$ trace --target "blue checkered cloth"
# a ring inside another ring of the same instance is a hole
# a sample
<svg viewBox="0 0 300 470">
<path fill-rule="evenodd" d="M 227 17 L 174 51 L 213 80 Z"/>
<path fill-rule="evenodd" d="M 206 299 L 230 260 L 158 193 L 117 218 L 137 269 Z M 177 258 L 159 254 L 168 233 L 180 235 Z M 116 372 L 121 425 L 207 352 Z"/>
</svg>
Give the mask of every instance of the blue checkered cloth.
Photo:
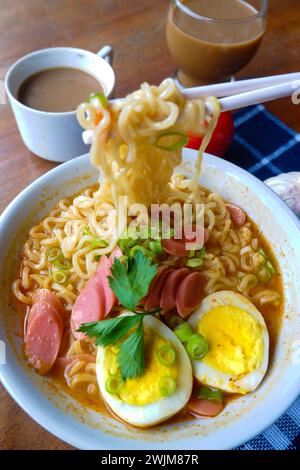
<svg viewBox="0 0 300 470">
<path fill-rule="evenodd" d="M 235 130 L 235 136 L 233 142 L 228 150 L 225 158 L 250 172 L 263 181 L 272 176 L 291 171 L 300 171 L 300 135 L 295 132 L 266 110 L 265 106 L 259 105 L 254 107 L 247 108 L 234 114 Z M 282 417 L 261 434 L 240 447 L 239 450 L 300 450 L 300 396 Z"/>
</svg>

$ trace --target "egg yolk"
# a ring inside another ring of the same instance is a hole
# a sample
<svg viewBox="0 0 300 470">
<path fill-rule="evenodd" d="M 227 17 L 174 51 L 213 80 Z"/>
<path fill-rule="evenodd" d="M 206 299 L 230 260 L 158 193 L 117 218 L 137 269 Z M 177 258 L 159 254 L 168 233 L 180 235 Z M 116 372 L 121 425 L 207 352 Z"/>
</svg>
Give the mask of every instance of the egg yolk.
<svg viewBox="0 0 300 470">
<path fill-rule="evenodd" d="M 262 361 L 264 350 L 261 325 L 251 314 L 238 307 L 228 305 L 224 306 L 219 306 L 205 313 L 198 324 L 198 332 L 202 334 L 208 342 L 209 347 L 209 351 L 202 361 L 213 368 L 221 372 L 235 376 L 243 376 L 257 369 Z"/>
<path fill-rule="evenodd" d="M 176 380 L 178 377 L 178 368 L 177 361 L 171 366 L 165 366 L 157 359 L 157 350 L 162 346 L 169 345 L 176 350 L 175 346 L 156 333 L 154 330 L 145 328 L 144 335 L 144 339 L 146 368 L 141 378 L 127 379 L 117 396 L 124 402 L 131 405 L 146 405 L 162 399 L 158 384 L 160 377 L 169 376 Z M 104 367 L 105 381 L 110 374 L 114 374 L 118 372 L 118 368 L 117 355 L 119 350 L 118 346 L 106 347 L 105 352 Z"/>
</svg>

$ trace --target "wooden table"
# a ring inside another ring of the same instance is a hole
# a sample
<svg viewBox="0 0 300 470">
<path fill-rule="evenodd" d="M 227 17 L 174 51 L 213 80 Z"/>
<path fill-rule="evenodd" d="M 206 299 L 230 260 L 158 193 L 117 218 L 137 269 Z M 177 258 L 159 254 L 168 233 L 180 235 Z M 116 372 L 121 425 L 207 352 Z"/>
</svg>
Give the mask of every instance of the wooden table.
<svg viewBox="0 0 300 470">
<path fill-rule="evenodd" d="M 114 65 L 117 77 L 116 96 L 122 96 L 138 87 L 141 82 L 159 83 L 162 79 L 172 73 L 174 65 L 167 48 L 164 35 L 165 21 L 169 0 L 50 0 L 0 0 L 0 79 L 3 79 L 8 68 L 16 59 L 33 50 L 53 46 L 71 46 L 96 51 L 105 43 L 111 43 L 115 50 Z M 259 76 L 298 71 L 300 60 L 300 12 L 298 0 L 270 0 L 268 26 L 262 46 L 253 61 L 240 73 L 240 77 Z M 44 173 L 56 165 L 40 159 L 28 151 L 22 142 L 16 127 L 9 105 L 0 105 L 0 213 L 20 190 Z M 0 385 L 0 449 L 70 449 L 71 447 L 54 437 L 34 422 L 15 404 L 15 403 Z M 268 108 L 281 119 L 296 130 L 300 132 L 300 106 L 294 106 L 288 98 L 268 104 Z"/>
</svg>

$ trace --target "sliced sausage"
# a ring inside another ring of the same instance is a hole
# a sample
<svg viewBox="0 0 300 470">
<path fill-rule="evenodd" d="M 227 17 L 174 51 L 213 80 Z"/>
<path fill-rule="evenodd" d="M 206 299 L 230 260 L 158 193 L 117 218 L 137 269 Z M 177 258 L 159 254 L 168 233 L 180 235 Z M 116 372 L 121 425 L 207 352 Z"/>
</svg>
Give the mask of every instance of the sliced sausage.
<svg viewBox="0 0 300 470">
<path fill-rule="evenodd" d="M 245 224 L 246 220 L 246 215 L 244 211 L 239 207 L 233 204 L 225 204 L 226 207 L 230 214 L 232 221 L 238 226 L 242 226 Z"/>
<path fill-rule="evenodd" d="M 200 226 L 197 236 L 191 239 L 188 239 L 183 235 L 182 239 L 175 239 L 175 238 L 164 240 L 162 242 L 163 249 L 169 254 L 173 256 L 179 257 L 188 255 L 190 250 L 186 248 L 187 244 L 191 244 L 196 243 L 203 245 L 208 241 L 209 234 L 206 228 Z"/>
<path fill-rule="evenodd" d="M 176 294 L 176 304 L 179 315 L 185 318 L 191 314 L 200 304 L 203 298 L 204 294 L 204 280 L 203 275 L 199 272 L 193 272 L 184 278 L 179 285 Z"/>
<path fill-rule="evenodd" d="M 116 296 L 112 290 L 109 285 L 108 277 L 111 276 L 111 268 L 114 263 L 115 258 L 120 258 L 123 254 L 120 248 L 116 247 L 111 254 L 109 258 L 102 256 L 97 270 L 96 274 L 101 281 L 105 297 L 105 303 L 104 316 L 108 315 L 113 307 L 117 300 Z"/>
<path fill-rule="evenodd" d="M 190 273 L 189 269 L 185 268 L 181 268 L 183 269 L 178 269 L 170 273 L 165 282 L 162 288 L 160 302 L 160 306 L 163 313 L 167 313 L 176 307 L 176 293 L 178 286 L 185 276 L 186 277 Z"/>
<path fill-rule="evenodd" d="M 109 314 L 117 299 L 109 285 L 108 278 L 111 274 L 111 267 L 116 257 L 118 258 L 122 256 L 122 251 L 117 247 L 111 254 L 109 258 L 104 255 L 101 257 L 100 262 L 95 275 L 89 280 L 73 306 L 71 317 L 71 327 L 73 335 L 76 339 L 82 339 L 86 338 L 86 335 L 77 331 L 77 330 L 81 324 L 86 323 L 99 321 L 105 318 L 105 316 Z"/>
<path fill-rule="evenodd" d="M 160 300 L 161 292 L 162 288 L 167 276 L 172 272 L 167 266 L 162 266 L 158 268 L 156 276 L 152 282 L 150 287 L 149 292 L 144 305 L 144 310 L 149 311 L 160 306 Z"/>
<path fill-rule="evenodd" d="M 187 406 L 192 415 L 196 417 L 214 417 L 216 416 L 223 410 L 224 406 L 222 402 L 218 402 L 211 400 L 204 399 L 200 398 L 201 399 L 195 398 L 191 398 Z"/>
<path fill-rule="evenodd" d="M 46 301 L 41 300 L 38 302 L 33 304 L 29 312 L 27 321 L 27 325 L 29 325 L 29 324 L 36 315 L 42 314 L 47 315 L 49 311 L 55 310 L 60 319 L 60 320 L 62 324 L 62 317 L 60 313 L 58 311 L 53 305 Z"/>
<path fill-rule="evenodd" d="M 33 298 L 33 304 L 39 303 L 44 301 L 50 304 L 63 316 L 64 314 L 64 310 L 62 305 L 58 297 L 48 289 L 39 289 L 34 293 Z"/>
<path fill-rule="evenodd" d="M 63 332 L 63 327 L 61 318 L 57 311 L 53 306 L 46 302 L 41 302 L 36 306 L 40 306 L 41 311 L 40 313 L 36 313 L 29 319 L 25 340 L 25 347 L 30 363 L 32 364 L 39 374 L 44 375 L 51 369 L 57 357 L 61 344 Z"/>
<path fill-rule="evenodd" d="M 77 299 L 73 307 L 70 321 L 72 333 L 75 338 L 80 340 L 86 338 L 85 334 L 77 331 L 81 324 L 98 321 L 104 318 L 105 314 L 105 295 L 101 280 L 96 275 L 93 278 L 89 280 Z"/>
</svg>

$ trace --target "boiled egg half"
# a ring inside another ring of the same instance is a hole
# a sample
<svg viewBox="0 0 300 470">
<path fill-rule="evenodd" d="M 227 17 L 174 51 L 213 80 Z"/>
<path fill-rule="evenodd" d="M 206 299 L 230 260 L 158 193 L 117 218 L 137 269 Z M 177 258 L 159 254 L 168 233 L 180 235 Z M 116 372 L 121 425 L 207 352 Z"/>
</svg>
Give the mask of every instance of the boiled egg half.
<svg viewBox="0 0 300 470">
<path fill-rule="evenodd" d="M 144 331 L 144 346 L 146 367 L 142 376 L 137 378 L 122 380 L 120 372 L 117 357 L 119 350 L 119 346 L 115 345 L 107 347 L 98 347 L 96 364 L 97 378 L 103 399 L 114 414 L 124 421 L 138 427 L 148 427 L 164 421 L 178 413 L 188 402 L 192 392 L 193 378 L 191 362 L 184 347 L 175 335 L 166 325 L 156 318 L 150 315 L 145 317 L 143 321 Z M 110 390 L 108 383 L 115 378 L 120 383 L 120 387 Z M 125 311 L 125 315 L 132 314 Z"/>
<path fill-rule="evenodd" d="M 245 297 L 231 291 L 220 291 L 207 296 L 202 302 L 200 306 L 190 317 L 188 321 L 193 329 L 204 336 L 208 343 L 208 352 L 202 360 L 192 360 L 193 371 L 195 378 L 203 384 L 217 388 L 227 392 L 245 394 L 256 389 L 265 375 L 268 366 L 269 354 L 269 336 L 265 322 L 261 314 L 253 304 Z"/>
</svg>

